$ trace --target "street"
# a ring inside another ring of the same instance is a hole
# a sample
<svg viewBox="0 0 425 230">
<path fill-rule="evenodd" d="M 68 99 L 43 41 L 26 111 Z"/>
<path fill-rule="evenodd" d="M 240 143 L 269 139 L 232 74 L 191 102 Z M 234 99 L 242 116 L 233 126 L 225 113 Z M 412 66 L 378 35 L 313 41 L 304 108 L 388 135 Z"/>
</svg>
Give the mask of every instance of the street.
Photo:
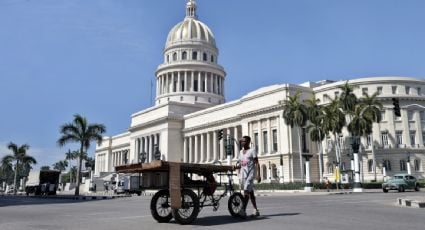
<svg viewBox="0 0 425 230">
<path fill-rule="evenodd" d="M 0 229 L 4 230 L 41 229 L 45 230 L 70 229 L 88 229 L 93 230 L 124 229 L 128 230 L 133 229 L 210 229 L 219 230 L 230 229 L 234 230 L 255 229 L 305 229 L 339 229 L 410 229 L 424 229 L 425 209 L 402 207 L 395 206 L 396 198 L 410 196 L 425 196 L 425 191 L 400 193 L 392 192 L 385 194 L 381 192 L 372 192 L 344 194 L 304 193 L 262 193 L 256 198 L 261 214 L 259 218 L 243 220 L 231 217 L 227 209 L 227 198 L 222 199 L 218 212 L 213 212 L 212 207 L 206 207 L 202 209 L 196 221 L 190 225 L 179 225 L 173 220 L 169 223 L 157 223 L 150 214 L 149 205 L 151 196 L 137 196 L 104 200 L 90 200 L 50 199 L 19 196 L 0 196 Z M 247 210 L 248 215 L 253 210 L 250 203 Z"/>
</svg>

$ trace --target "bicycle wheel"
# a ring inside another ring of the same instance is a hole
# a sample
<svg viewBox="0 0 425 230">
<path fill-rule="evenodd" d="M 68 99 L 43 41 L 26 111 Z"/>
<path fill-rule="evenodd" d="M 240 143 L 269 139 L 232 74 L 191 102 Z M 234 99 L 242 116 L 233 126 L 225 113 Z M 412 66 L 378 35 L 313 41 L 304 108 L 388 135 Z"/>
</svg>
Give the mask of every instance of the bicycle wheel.
<svg viewBox="0 0 425 230">
<path fill-rule="evenodd" d="M 159 191 L 152 197 L 150 206 L 152 217 L 160 223 L 162 223 L 169 222 L 172 218 L 172 216 L 170 204 L 170 196 L 169 191 L 168 189 L 164 189 Z"/>
<path fill-rule="evenodd" d="M 227 205 L 231 216 L 235 217 L 239 216 L 239 213 L 243 207 L 243 197 L 241 193 L 239 192 L 234 192 L 229 198 Z"/>
<path fill-rule="evenodd" d="M 228 209 L 232 217 L 238 217 L 241 209 L 243 208 L 243 201 L 244 199 L 241 193 L 237 192 L 235 192 L 229 197 L 228 202 Z"/>
<path fill-rule="evenodd" d="M 177 209 L 172 209 L 172 213 L 174 218 L 178 223 L 183 224 L 189 224 L 193 222 L 196 219 L 200 209 L 198 197 L 197 197 L 196 193 L 191 190 L 187 189 L 183 189 L 181 192 L 182 200 L 181 208 Z"/>
</svg>

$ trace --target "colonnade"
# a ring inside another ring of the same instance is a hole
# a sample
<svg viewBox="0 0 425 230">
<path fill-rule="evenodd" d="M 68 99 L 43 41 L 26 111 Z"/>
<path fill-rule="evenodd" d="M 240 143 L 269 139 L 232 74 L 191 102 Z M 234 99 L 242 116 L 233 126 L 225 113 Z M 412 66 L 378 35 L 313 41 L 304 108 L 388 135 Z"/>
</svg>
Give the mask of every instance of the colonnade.
<svg viewBox="0 0 425 230">
<path fill-rule="evenodd" d="M 158 96 L 169 93 L 178 92 L 203 92 L 216 94 L 220 95 L 224 95 L 224 78 L 217 74 L 209 72 L 195 71 L 177 71 L 173 72 L 168 72 L 157 76 L 157 87 L 156 91 Z"/>
<path fill-rule="evenodd" d="M 155 147 L 157 147 L 159 151 L 160 150 L 159 145 L 160 147 L 160 135 L 161 134 L 157 133 L 155 134 L 151 134 L 146 136 L 140 137 L 136 139 L 136 146 L 138 155 L 140 158 L 143 152 L 145 156 L 145 162 L 151 162 L 154 158 L 154 154 L 156 150 Z"/>
<path fill-rule="evenodd" d="M 129 159 L 129 149 L 125 149 L 123 150 L 112 152 L 112 166 L 114 167 L 120 165 L 127 164 Z"/>
</svg>

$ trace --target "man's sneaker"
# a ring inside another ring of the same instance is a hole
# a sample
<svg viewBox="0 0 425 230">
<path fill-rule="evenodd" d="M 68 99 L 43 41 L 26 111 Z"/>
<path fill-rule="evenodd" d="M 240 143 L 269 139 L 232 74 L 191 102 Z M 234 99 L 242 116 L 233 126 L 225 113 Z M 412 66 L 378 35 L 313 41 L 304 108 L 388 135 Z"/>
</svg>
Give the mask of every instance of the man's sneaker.
<svg viewBox="0 0 425 230">
<path fill-rule="evenodd" d="M 246 212 L 244 209 L 241 209 L 238 214 L 239 214 L 240 217 L 245 218 L 247 217 Z"/>
<path fill-rule="evenodd" d="M 253 214 L 251 215 L 256 216 L 260 216 L 260 213 L 258 209 L 254 209 Z"/>
</svg>

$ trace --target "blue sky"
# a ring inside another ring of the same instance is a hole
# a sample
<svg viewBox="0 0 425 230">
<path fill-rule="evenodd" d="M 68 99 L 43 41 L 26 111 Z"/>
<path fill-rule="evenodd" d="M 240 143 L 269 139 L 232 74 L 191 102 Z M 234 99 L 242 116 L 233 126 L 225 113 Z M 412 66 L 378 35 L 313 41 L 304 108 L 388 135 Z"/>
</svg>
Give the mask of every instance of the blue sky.
<svg viewBox="0 0 425 230">
<path fill-rule="evenodd" d="M 36 166 L 50 165 L 63 158 L 68 148 L 76 149 L 75 144 L 59 148 L 56 144 L 59 134 L 59 126 L 72 120 L 74 114 L 79 113 L 87 117 L 89 122 L 104 123 L 107 128 L 107 135 L 115 135 L 126 131 L 130 124 L 130 115 L 152 105 L 150 81 L 154 81 L 156 68 L 163 60 L 162 53 L 169 30 L 184 18 L 186 0 L 0 0 L 0 157 L 11 152 L 6 149 L 6 144 L 11 141 L 20 144 L 28 143 L 31 147 L 27 154 L 35 156 L 40 163 Z M 394 75 L 425 78 L 425 0 L 264 0 L 260 1 L 246 0 L 197 0 L 199 19 L 210 27 L 215 35 L 220 54 L 218 61 L 226 70 L 226 100 L 234 100 L 260 87 L 283 83 L 298 83 L 327 79 L 338 80 L 362 77 Z M 94 149 L 93 144 L 89 152 L 93 155 Z"/>
</svg>

